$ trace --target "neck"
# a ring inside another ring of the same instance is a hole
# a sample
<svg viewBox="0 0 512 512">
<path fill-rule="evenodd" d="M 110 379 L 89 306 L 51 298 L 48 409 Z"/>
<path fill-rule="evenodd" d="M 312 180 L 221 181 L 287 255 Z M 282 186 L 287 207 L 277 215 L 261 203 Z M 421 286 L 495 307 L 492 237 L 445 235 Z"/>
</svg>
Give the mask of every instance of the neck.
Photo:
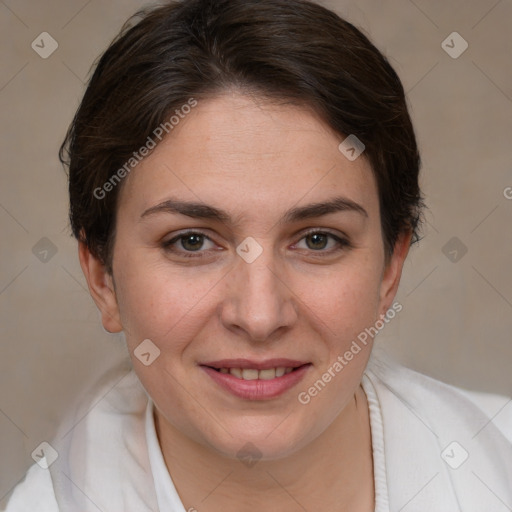
<svg viewBox="0 0 512 512">
<path fill-rule="evenodd" d="M 368 407 L 365 393 L 360 386 L 349 404 L 342 410 L 328 428 L 311 443 L 286 458 L 267 461 L 258 461 L 253 465 L 244 465 L 238 460 L 227 458 L 212 450 L 189 439 L 163 419 L 159 413 L 155 413 L 155 424 L 166 465 L 186 510 L 205 512 L 247 512 L 259 509 L 273 511 L 287 511 L 322 510 L 326 512 L 366 512 L 374 510 L 374 487 L 371 436 Z"/>
</svg>

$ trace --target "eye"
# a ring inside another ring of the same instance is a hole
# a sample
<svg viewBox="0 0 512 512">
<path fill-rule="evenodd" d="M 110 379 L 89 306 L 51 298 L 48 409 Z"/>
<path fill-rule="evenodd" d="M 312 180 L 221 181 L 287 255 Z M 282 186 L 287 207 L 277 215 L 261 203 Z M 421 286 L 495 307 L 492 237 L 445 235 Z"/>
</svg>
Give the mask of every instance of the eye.
<svg viewBox="0 0 512 512">
<path fill-rule="evenodd" d="M 203 233 L 195 231 L 190 231 L 188 232 L 182 233 L 168 241 L 163 242 L 162 246 L 167 251 L 186 257 L 202 257 L 204 252 L 209 249 L 214 249 L 216 246 L 210 238 Z"/>
<path fill-rule="evenodd" d="M 296 248 L 310 250 L 316 252 L 323 252 L 330 253 L 335 252 L 350 246 L 349 240 L 325 231 L 314 230 L 307 233 L 295 246 Z M 301 248 L 302 241 L 304 241 L 304 243 Z"/>
<path fill-rule="evenodd" d="M 198 258 L 205 257 L 207 252 L 221 250 L 206 234 L 198 231 L 188 231 L 179 234 L 171 239 L 162 243 L 163 249 L 168 252 L 184 258 Z M 301 250 L 305 250 L 325 255 L 339 252 L 352 246 L 347 239 L 326 231 L 314 230 L 305 234 L 294 247 Z"/>
</svg>

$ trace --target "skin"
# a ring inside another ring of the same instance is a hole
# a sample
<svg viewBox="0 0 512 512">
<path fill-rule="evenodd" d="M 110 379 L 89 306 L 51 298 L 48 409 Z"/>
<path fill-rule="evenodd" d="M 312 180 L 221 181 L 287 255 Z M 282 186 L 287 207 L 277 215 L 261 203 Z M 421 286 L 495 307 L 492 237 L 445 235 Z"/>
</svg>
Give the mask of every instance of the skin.
<svg viewBox="0 0 512 512">
<path fill-rule="evenodd" d="M 119 197 L 116 238 L 113 253 L 113 275 L 80 243 L 80 261 L 92 295 L 101 312 L 104 327 L 112 333 L 124 330 L 136 373 L 156 405 L 155 423 L 165 460 L 186 510 L 221 511 L 373 510 L 374 496 L 370 425 L 366 397 L 360 383 L 372 347 L 369 343 L 307 406 L 298 402 L 298 393 L 306 390 L 347 350 L 358 334 L 371 325 L 392 305 L 410 243 L 410 233 L 401 234 L 389 259 L 385 259 L 377 187 L 370 165 L 363 155 L 351 162 L 337 149 L 344 137 L 335 133 L 309 109 L 289 104 L 277 104 L 233 91 L 202 101 L 126 179 Z M 224 391 L 197 365 L 201 362 L 238 357 L 258 360 L 284 357 L 312 363 L 301 383 L 280 396 L 266 401 L 243 400 Z M 171 212 L 143 213 L 170 198 L 200 202 L 225 210 L 231 217 L 230 222 L 195 218 Z M 285 210 L 328 200 L 341 195 L 364 208 L 366 215 L 352 209 L 292 222 L 281 222 Z M 207 235 L 196 259 L 183 257 L 191 246 L 178 241 L 168 248 L 162 246 L 189 228 Z M 144 366 L 132 353 L 148 337 L 162 351 L 150 366 Z M 235 250 L 246 237 L 253 237 L 264 251 L 253 263 L 246 263 Z M 263 456 L 252 468 L 241 463 L 235 454 L 250 441 Z M 330 237 L 311 238 L 304 233 L 312 228 L 349 240 L 346 247 Z"/>
</svg>

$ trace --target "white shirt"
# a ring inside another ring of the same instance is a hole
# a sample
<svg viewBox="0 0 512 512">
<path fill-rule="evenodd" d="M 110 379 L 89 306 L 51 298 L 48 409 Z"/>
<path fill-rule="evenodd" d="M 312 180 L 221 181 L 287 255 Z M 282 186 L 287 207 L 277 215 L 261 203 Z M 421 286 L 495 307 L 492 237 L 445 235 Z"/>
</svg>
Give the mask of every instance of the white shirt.
<svg viewBox="0 0 512 512">
<path fill-rule="evenodd" d="M 412 371 L 383 358 L 373 356 L 363 377 L 362 384 L 368 399 L 373 448 L 376 512 L 506 512 L 512 510 L 512 402 L 503 397 L 471 394 Z M 84 401 L 75 426 L 68 434 L 57 438 L 51 443 L 59 453 L 59 458 L 46 470 L 36 465 L 31 467 L 24 482 L 17 486 L 7 506 L 7 512 L 98 512 L 186 512 L 166 467 L 156 434 L 153 418 L 153 404 L 133 371 L 114 369 Z M 485 413 L 475 405 L 475 401 L 484 404 Z"/>
<path fill-rule="evenodd" d="M 164 461 L 163 454 L 160 447 L 156 432 L 153 413 L 154 411 L 154 404 L 149 398 L 145 416 L 146 438 L 147 445 L 150 463 L 158 502 L 159 510 L 162 511 L 185 512 L 185 509 L 179 497 Z"/>
</svg>

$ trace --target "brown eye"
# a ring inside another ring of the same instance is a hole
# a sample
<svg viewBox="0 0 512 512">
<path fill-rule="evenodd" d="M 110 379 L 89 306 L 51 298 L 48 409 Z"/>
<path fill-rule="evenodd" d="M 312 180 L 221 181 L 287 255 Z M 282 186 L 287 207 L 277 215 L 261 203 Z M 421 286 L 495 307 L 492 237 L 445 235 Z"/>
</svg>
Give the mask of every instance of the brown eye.
<svg viewBox="0 0 512 512">
<path fill-rule="evenodd" d="M 204 243 L 204 236 L 200 234 L 188 234 L 180 237 L 181 247 L 188 251 L 196 251 L 200 249 Z"/>
<path fill-rule="evenodd" d="M 202 257 L 207 255 L 205 254 L 215 249 L 216 246 L 212 240 L 206 235 L 200 232 L 192 231 L 182 233 L 175 237 L 162 243 L 162 247 L 166 252 L 174 254 L 180 257 Z"/>
<path fill-rule="evenodd" d="M 309 250 L 314 252 L 325 253 L 330 253 L 339 251 L 350 246 L 349 242 L 347 239 L 339 237 L 331 233 L 322 231 L 313 231 L 305 234 L 296 246 L 296 248 Z"/>
<path fill-rule="evenodd" d="M 314 233 L 306 236 L 305 238 L 308 248 L 314 250 L 318 250 L 325 249 L 327 245 L 329 237 L 323 233 Z"/>
</svg>

